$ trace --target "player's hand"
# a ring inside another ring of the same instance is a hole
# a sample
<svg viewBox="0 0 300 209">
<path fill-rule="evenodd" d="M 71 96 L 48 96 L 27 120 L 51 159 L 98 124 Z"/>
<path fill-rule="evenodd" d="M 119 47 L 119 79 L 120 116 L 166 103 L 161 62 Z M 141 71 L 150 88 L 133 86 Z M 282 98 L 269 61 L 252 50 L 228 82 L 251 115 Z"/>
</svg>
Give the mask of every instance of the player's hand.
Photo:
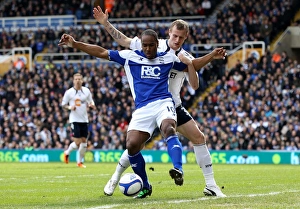
<svg viewBox="0 0 300 209">
<path fill-rule="evenodd" d="M 70 35 L 66 34 L 63 34 L 59 42 L 58 46 L 63 46 L 65 45 L 69 47 L 73 47 L 74 42 L 75 42 L 74 38 Z"/>
<path fill-rule="evenodd" d="M 92 104 L 89 104 L 88 107 L 94 109 L 95 111 L 96 107 L 96 106 Z"/>
<path fill-rule="evenodd" d="M 226 48 L 225 50 L 222 46 L 221 48 L 216 48 L 211 52 L 213 56 L 214 59 L 225 59 L 227 55 Z"/>
<path fill-rule="evenodd" d="M 180 54 L 179 52 L 178 57 L 180 60 L 182 62 L 187 65 L 188 65 L 192 64 L 192 60 L 188 57 L 181 53 Z"/>
<path fill-rule="evenodd" d="M 105 24 L 108 20 L 108 10 L 106 9 L 104 14 L 100 6 L 96 6 L 98 7 L 93 8 L 93 16 L 100 24 L 105 25 Z"/>
</svg>

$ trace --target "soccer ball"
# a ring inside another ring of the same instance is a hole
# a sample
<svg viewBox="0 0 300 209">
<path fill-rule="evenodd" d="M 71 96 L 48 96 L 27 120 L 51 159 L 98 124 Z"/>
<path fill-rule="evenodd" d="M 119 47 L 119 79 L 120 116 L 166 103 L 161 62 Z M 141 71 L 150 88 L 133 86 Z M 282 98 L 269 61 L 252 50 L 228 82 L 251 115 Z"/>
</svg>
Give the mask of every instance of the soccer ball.
<svg viewBox="0 0 300 209">
<path fill-rule="evenodd" d="M 139 193 L 143 187 L 143 182 L 141 178 L 137 174 L 133 173 L 125 173 L 121 178 L 119 182 L 119 188 L 122 193 L 127 196 L 133 196 Z"/>
</svg>

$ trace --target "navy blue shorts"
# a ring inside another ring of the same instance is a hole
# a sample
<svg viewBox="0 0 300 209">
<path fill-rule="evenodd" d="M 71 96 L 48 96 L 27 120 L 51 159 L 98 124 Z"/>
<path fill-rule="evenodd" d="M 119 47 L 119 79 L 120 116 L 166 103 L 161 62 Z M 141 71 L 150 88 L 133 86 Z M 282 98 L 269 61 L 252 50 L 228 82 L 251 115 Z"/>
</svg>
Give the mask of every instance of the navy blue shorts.
<svg viewBox="0 0 300 209">
<path fill-rule="evenodd" d="M 184 124 L 193 119 L 189 112 L 182 106 L 181 105 L 176 108 L 177 120 L 177 126 L 183 125 Z"/>
<path fill-rule="evenodd" d="M 88 134 L 88 123 L 84 123 L 75 122 L 71 123 L 72 135 L 75 138 L 83 138 L 81 137 L 87 138 Z"/>
</svg>

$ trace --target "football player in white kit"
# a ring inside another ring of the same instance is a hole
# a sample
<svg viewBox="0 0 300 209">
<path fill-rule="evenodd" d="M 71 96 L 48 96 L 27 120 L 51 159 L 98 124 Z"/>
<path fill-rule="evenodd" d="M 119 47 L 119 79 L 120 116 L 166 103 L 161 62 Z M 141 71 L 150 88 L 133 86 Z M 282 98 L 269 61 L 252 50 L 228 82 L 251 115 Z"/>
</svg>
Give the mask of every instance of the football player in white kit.
<svg viewBox="0 0 300 209">
<path fill-rule="evenodd" d="M 69 145 L 68 149 L 64 151 L 64 159 L 65 163 L 69 163 L 69 156 L 71 151 L 78 148 L 79 154 L 79 158 L 77 158 L 77 166 L 81 168 L 87 167 L 82 163 L 87 148 L 88 126 L 88 118 L 87 107 L 96 108 L 90 91 L 87 87 L 82 86 L 83 82 L 83 78 L 81 74 L 77 73 L 73 75 L 73 87 L 67 90 L 64 95 L 62 101 L 62 107 L 65 109 L 70 111 L 69 118 L 69 123 L 71 124 L 72 134 L 72 138 L 73 142 Z"/>
<path fill-rule="evenodd" d="M 217 185 L 214 176 L 212 165 L 211 157 L 206 145 L 205 135 L 201 132 L 196 123 L 186 109 L 181 105 L 180 90 L 187 73 L 173 70 L 170 72 L 169 83 L 169 88 L 172 94 L 175 103 L 177 115 L 177 131 L 190 140 L 193 144 L 197 163 L 202 170 L 206 185 L 203 191 L 204 195 L 211 196 L 226 197 Z M 158 51 L 164 52 L 169 50 L 175 53 L 181 52 L 185 54 L 189 54 L 185 50 L 181 48 L 189 33 L 189 28 L 188 23 L 182 20 L 177 20 L 172 22 L 169 28 L 169 39 L 160 39 Z M 126 36 L 114 27 L 108 20 L 108 14 L 107 9 L 104 14 L 102 10 L 99 6 L 93 9 L 94 18 L 105 27 L 106 31 L 112 36 L 117 43 L 124 47 L 133 49 L 137 49 L 141 47 L 140 39 L 136 37 L 132 39 Z M 112 195 L 122 174 L 129 166 L 127 154 L 127 150 L 125 150 L 121 157 L 114 173 L 104 188 L 104 193 L 109 196 Z M 214 59 L 224 59 L 227 51 L 222 48 L 216 48 L 211 53 L 199 58 L 193 59 L 193 63 L 196 70 L 198 70 Z M 179 176 L 175 176 L 171 169 L 168 174 L 175 180 L 175 184 L 182 185 L 183 179 Z"/>
<path fill-rule="evenodd" d="M 176 125 L 177 117 L 172 96 L 168 89 L 168 82 L 170 70 L 173 68 L 180 71 L 187 69 L 192 83 L 194 87 L 198 87 L 198 81 L 197 74 L 191 60 L 182 54 L 179 55 L 180 59 L 173 53 L 167 52 L 157 53 L 158 43 L 157 33 L 150 29 L 146 29 L 141 36 L 141 50 L 123 50 L 119 51 L 107 50 L 97 45 L 92 45 L 77 41 L 71 36 L 67 34 L 63 34 L 60 41 L 59 46 L 66 45 L 73 48 L 76 48 L 93 56 L 109 60 L 114 61 L 124 66 L 125 71 L 134 100 L 136 109 L 133 114 L 127 131 L 126 144 L 128 153 L 127 158 L 134 172 L 142 178 L 143 182 L 143 188 L 135 198 L 144 198 L 152 195 L 152 187 L 148 180 L 145 168 L 145 161 L 140 151 L 153 132 L 156 127 L 159 127 L 168 144 L 168 151 L 173 163 L 174 167 L 171 171 L 175 175 L 179 175 L 182 179 L 182 147 L 176 134 Z"/>
</svg>

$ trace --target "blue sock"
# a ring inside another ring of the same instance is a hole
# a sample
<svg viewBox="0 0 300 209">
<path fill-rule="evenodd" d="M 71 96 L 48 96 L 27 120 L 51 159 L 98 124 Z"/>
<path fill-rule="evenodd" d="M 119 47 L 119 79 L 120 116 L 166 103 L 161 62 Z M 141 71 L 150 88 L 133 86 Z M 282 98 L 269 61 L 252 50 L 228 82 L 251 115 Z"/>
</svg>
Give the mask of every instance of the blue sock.
<svg viewBox="0 0 300 209">
<path fill-rule="evenodd" d="M 142 152 L 139 152 L 133 156 L 128 155 L 131 166 L 133 170 L 136 174 L 140 176 L 143 181 L 143 187 L 148 188 L 150 187 L 150 184 L 149 184 L 145 168 L 145 161 L 141 153 Z"/>
<path fill-rule="evenodd" d="M 177 135 L 173 135 L 164 140 L 168 143 L 167 144 L 168 153 L 172 161 L 174 168 L 176 168 L 182 171 L 182 146 L 179 140 Z"/>
</svg>

